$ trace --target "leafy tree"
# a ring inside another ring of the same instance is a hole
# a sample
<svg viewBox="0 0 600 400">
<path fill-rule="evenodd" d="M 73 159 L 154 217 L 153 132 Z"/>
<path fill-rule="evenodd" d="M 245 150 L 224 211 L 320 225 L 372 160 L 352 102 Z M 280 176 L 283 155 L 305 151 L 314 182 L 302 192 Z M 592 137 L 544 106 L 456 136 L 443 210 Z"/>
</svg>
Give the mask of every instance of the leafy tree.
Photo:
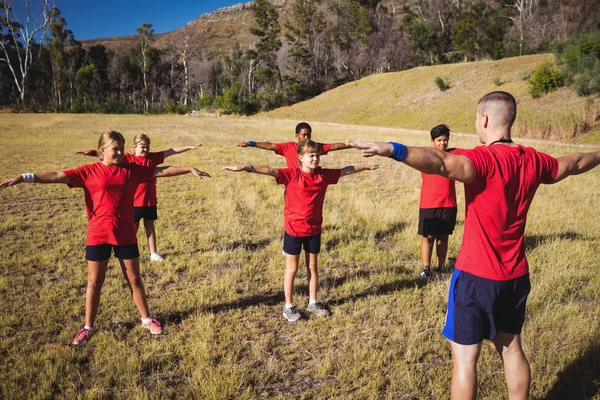
<svg viewBox="0 0 600 400">
<path fill-rule="evenodd" d="M 503 42 L 508 20 L 504 16 L 501 9 L 491 9 L 486 3 L 478 2 L 469 10 L 465 11 L 460 19 L 452 36 L 452 42 L 458 52 L 463 55 L 465 61 L 470 60 L 479 60 L 489 57 L 493 59 L 498 59 L 503 57 L 504 53 Z"/>
<path fill-rule="evenodd" d="M 256 24 L 256 26 L 250 28 L 250 32 L 259 39 L 256 41 L 254 49 L 249 49 L 246 53 L 246 58 L 249 65 L 248 91 L 255 94 L 260 89 L 265 92 L 273 90 L 278 91 L 282 88 L 282 79 L 277 60 L 277 52 L 281 48 L 279 14 L 273 5 L 267 0 L 255 0 L 251 6 Z M 254 80 L 258 81 L 260 87 L 255 87 Z"/>
<path fill-rule="evenodd" d="M 64 28 L 67 24 L 65 19 L 61 14 L 58 8 L 54 7 L 50 10 L 51 20 L 49 31 L 50 35 L 45 38 L 49 48 L 52 71 L 52 92 L 55 105 L 55 111 L 59 112 L 62 108 L 63 76 L 63 71 L 65 68 L 66 60 L 65 45 L 69 44 L 74 42 L 73 31 Z"/>
<path fill-rule="evenodd" d="M 286 79 L 291 82 L 295 82 L 292 87 L 286 88 L 291 94 L 294 101 L 302 100 L 319 92 L 324 86 L 322 79 L 328 67 L 325 60 L 317 50 L 318 46 L 323 46 L 323 33 L 325 25 L 325 13 L 318 8 L 322 0 L 296 0 L 292 5 L 292 19 L 285 23 L 288 32 L 285 37 L 290 45 L 289 53 L 292 75 Z"/>
<path fill-rule="evenodd" d="M 600 32 L 596 32 L 591 34 L 583 35 L 579 37 L 573 37 L 565 41 L 558 42 L 555 48 L 555 54 L 557 62 L 568 84 L 581 96 L 588 96 L 594 94 L 600 93 Z"/>
</svg>

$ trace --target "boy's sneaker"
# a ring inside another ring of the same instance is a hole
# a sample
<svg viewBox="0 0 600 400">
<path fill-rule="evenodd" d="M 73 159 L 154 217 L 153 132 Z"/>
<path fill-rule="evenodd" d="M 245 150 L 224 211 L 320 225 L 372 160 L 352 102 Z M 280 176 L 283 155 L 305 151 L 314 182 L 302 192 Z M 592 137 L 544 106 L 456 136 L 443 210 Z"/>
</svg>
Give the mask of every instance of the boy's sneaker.
<svg viewBox="0 0 600 400">
<path fill-rule="evenodd" d="M 285 308 L 283 312 L 283 316 L 290 322 L 294 322 L 300 319 L 301 315 L 298 310 L 296 306 L 293 306 L 289 308 Z"/>
<path fill-rule="evenodd" d="M 151 261 L 161 262 L 165 260 L 164 259 L 160 254 L 156 253 L 151 253 L 150 258 Z"/>
<path fill-rule="evenodd" d="M 85 345 L 90 338 L 92 333 L 88 330 L 84 328 L 81 328 L 77 333 L 73 340 L 72 345 L 77 346 L 81 346 Z"/>
<path fill-rule="evenodd" d="M 318 303 L 313 303 L 308 305 L 307 307 L 308 311 L 312 312 L 318 316 L 328 316 L 331 312 L 321 303 L 316 302 Z"/>
<path fill-rule="evenodd" d="M 429 269 L 423 269 L 423 270 L 420 275 L 421 278 L 427 280 L 432 280 L 433 276 L 431 270 Z"/>
<path fill-rule="evenodd" d="M 157 335 L 162 333 L 163 329 L 161 324 L 158 320 L 154 319 L 152 319 L 146 323 L 142 323 L 142 327 L 149 330 L 151 334 Z"/>
</svg>

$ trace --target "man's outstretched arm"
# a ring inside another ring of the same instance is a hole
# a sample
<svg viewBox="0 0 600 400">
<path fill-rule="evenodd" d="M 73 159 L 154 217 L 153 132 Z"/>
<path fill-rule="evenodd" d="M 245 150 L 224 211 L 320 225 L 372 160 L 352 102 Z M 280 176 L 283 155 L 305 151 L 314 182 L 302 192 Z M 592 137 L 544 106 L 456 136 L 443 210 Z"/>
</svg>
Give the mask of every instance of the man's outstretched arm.
<svg viewBox="0 0 600 400">
<path fill-rule="evenodd" d="M 389 157 L 402 162 L 415 169 L 427 174 L 436 174 L 454 180 L 465 183 L 471 183 L 475 177 L 475 170 L 471 161 L 466 157 L 452 154 L 430 147 L 408 147 L 398 143 L 390 142 L 378 142 L 346 141 L 347 144 L 362 151 L 365 157 L 369 157 L 377 155 L 385 157 Z"/>
<path fill-rule="evenodd" d="M 584 173 L 594 168 L 600 164 L 600 152 L 592 152 L 588 153 L 575 153 L 557 158 L 558 164 L 558 172 L 557 176 L 552 183 L 556 183 L 572 175 L 576 175 Z"/>
<path fill-rule="evenodd" d="M 275 151 L 277 150 L 276 143 L 266 142 L 245 141 L 237 144 L 236 147 L 254 147 L 262 149 Z"/>
</svg>

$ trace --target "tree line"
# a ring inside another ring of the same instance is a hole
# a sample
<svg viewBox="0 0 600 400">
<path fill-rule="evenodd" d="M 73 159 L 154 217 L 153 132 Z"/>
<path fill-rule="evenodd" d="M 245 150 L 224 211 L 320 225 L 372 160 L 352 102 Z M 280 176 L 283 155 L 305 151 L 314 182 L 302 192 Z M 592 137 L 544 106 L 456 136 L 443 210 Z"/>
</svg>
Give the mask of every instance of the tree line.
<svg viewBox="0 0 600 400">
<path fill-rule="evenodd" d="M 247 49 L 236 42 L 224 57 L 212 58 L 198 44 L 197 30 L 184 30 L 183 39 L 164 48 L 154 47 L 154 31 L 151 23 L 144 23 L 137 30 L 137 44 L 127 51 L 119 52 L 100 45 L 84 46 L 67 27 L 67 22 L 58 8 L 43 0 L 40 8 L 30 7 L 26 0 L 27 17 L 23 23 L 15 16 L 11 0 L 0 0 L 0 105 L 56 112 L 157 113 L 168 112 L 181 113 L 203 108 L 238 114 L 250 114 L 302 101 L 345 83 L 376 73 L 399 71 L 417 66 L 500 58 L 551 51 L 553 46 L 577 35 L 598 31 L 600 14 L 597 0 L 292 0 L 290 17 L 282 20 L 276 7 L 268 0 L 256 0 L 250 5 L 255 24 L 249 30 L 255 40 Z"/>
</svg>

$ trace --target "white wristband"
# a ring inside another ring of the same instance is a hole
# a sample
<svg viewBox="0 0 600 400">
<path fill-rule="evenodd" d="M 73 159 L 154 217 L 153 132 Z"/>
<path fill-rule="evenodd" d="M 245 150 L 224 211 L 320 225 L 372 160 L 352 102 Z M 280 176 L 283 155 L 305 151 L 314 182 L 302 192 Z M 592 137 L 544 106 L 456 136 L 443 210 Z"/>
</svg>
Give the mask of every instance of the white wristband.
<svg viewBox="0 0 600 400">
<path fill-rule="evenodd" d="M 23 173 L 22 175 L 24 183 L 34 183 L 34 179 L 35 177 L 34 173 Z"/>
</svg>

